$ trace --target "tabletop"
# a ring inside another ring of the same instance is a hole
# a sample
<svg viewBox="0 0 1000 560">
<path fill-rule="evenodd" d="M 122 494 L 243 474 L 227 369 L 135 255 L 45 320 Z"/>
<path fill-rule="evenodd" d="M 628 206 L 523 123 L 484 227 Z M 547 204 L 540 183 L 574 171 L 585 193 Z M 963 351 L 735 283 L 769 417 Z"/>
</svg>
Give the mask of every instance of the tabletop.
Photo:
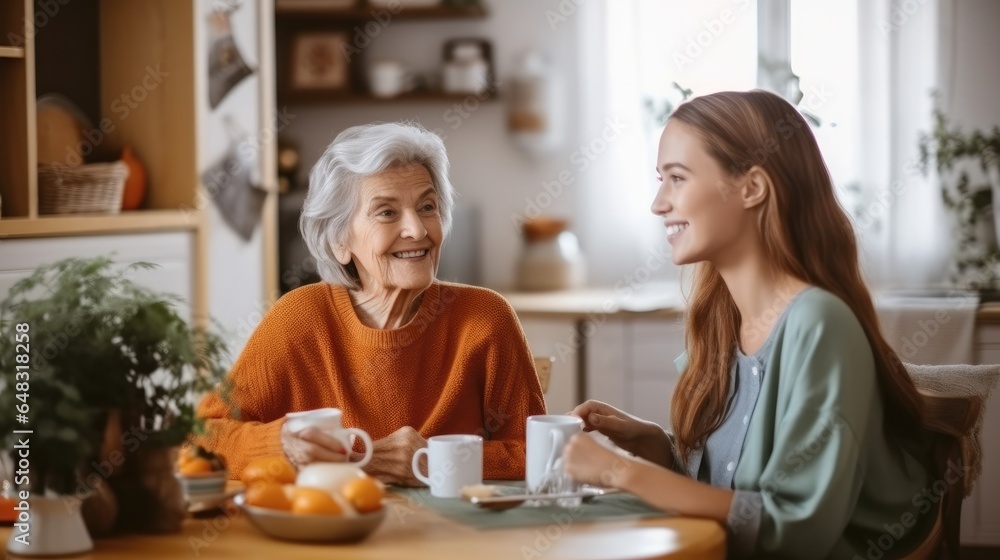
<svg viewBox="0 0 1000 560">
<path fill-rule="evenodd" d="M 180 533 L 168 535 L 127 535 L 95 540 L 95 550 L 79 559 L 114 559 L 175 560 L 184 558 L 285 560 L 342 558 L 361 559 L 455 560 L 598 559 L 723 559 L 725 555 L 725 534 L 719 524 L 709 520 L 668 516 L 619 521 L 586 523 L 560 520 L 549 525 L 506 529 L 477 530 L 442 517 L 429 507 L 390 493 L 386 501 L 389 509 L 382 525 L 362 543 L 347 545 L 309 544 L 274 540 L 259 532 L 232 503 L 214 517 L 187 519 Z M 6 543 L 12 529 L 4 527 L 0 529 L 0 542 Z"/>
</svg>

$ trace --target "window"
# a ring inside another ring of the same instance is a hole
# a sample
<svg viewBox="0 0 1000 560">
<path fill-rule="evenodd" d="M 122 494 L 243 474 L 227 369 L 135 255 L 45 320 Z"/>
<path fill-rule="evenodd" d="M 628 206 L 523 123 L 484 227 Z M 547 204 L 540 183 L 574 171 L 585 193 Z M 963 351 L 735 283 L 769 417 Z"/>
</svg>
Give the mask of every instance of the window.
<svg viewBox="0 0 1000 560">
<path fill-rule="evenodd" d="M 643 98 L 649 100 L 653 126 L 649 132 L 653 151 L 659 130 L 656 119 L 683 98 L 675 84 L 697 95 L 726 90 L 743 90 L 759 87 L 786 92 L 786 99 L 797 88 L 802 94 L 797 106 L 813 125 L 813 130 L 838 189 L 848 202 L 857 183 L 859 146 L 858 137 L 859 91 L 857 3 L 852 0 L 833 3 L 810 0 L 760 0 L 720 0 L 711 0 L 695 3 L 679 0 L 638 0 L 639 45 L 639 84 Z M 764 40 L 758 41 L 759 29 Z"/>
<path fill-rule="evenodd" d="M 799 78 L 799 86 L 802 96 L 799 106 L 803 113 L 817 118 L 818 124 L 813 130 L 835 184 L 849 209 L 856 192 L 859 166 L 858 162 L 861 144 L 858 138 L 859 93 L 858 22 L 857 3 L 849 0 L 834 3 L 811 0 L 790 0 L 791 14 L 789 25 L 791 69 Z"/>
</svg>

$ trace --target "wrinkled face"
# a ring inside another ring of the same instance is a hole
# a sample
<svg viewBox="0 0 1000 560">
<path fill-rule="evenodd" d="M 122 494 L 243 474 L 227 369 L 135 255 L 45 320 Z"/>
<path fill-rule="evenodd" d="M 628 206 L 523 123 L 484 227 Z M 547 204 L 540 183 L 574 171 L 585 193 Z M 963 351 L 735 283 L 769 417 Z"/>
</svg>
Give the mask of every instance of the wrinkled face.
<svg viewBox="0 0 1000 560">
<path fill-rule="evenodd" d="M 745 236 L 751 215 L 744 209 L 739 190 L 728 173 L 707 151 L 701 138 L 692 127 L 680 121 L 670 120 L 660 139 L 656 171 L 662 183 L 652 206 L 652 212 L 663 218 L 668 240 L 672 247 L 672 261 L 678 265 L 694 263 L 707 260 L 715 261 L 740 244 L 741 237 Z"/>
<path fill-rule="evenodd" d="M 342 264 L 355 263 L 364 290 L 423 290 L 430 286 L 436 274 L 443 234 L 438 197 L 429 173 L 423 165 L 411 164 L 392 168 L 363 180 L 358 206 L 352 219 L 347 244 L 337 250 L 337 259 Z"/>
</svg>

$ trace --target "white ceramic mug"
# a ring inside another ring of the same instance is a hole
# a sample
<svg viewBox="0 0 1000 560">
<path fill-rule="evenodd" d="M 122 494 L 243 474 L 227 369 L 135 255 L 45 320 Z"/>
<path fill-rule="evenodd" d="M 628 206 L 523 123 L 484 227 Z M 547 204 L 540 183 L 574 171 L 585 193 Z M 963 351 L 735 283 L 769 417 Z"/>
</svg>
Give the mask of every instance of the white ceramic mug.
<svg viewBox="0 0 1000 560">
<path fill-rule="evenodd" d="M 368 464 L 371 459 L 373 449 L 373 445 L 370 435 L 363 430 L 356 428 L 343 428 L 342 423 L 342 410 L 335 408 L 323 408 L 314 410 L 286 413 L 286 425 L 291 432 L 296 433 L 308 427 L 316 427 L 338 440 L 349 455 L 353 445 L 353 436 L 361 438 L 365 445 L 365 455 L 361 461 L 350 464 L 360 468 Z"/>
<path fill-rule="evenodd" d="M 482 484 L 483 468 L 483 438 L 475 435 L 442 435 L 429 438 L 427 447 L 418 450 L 413 456 L 411 466 L 415 477 L 429 486 L 433 496 L 444 498 L 460 498 L 462 487 Z M 421 474 L 419 460 L 422 455 L 427 455 L 428 475 Z"/>
<path fill-rule="evenodd" d="M 386 98 L 394 97 L 412 88 L 412 77 L 399 62 L 387 60 L 373 63 L 369 69 L 369 75 L 370 89 L 375 96 Z"/>
<path fill-rule="evenodd" d="M 583 431 L 583 420 L 575 416 L 565 415 L 536 415 L 527 417 L 526 442 L 526 486 L 529 493 L 539 493 L 541 484 L 549 473 L 561 467 L 563 449 L 572 435 Z M 563 477 L 562 473 L 553 472 L 551 476 Z"/>
</svg>

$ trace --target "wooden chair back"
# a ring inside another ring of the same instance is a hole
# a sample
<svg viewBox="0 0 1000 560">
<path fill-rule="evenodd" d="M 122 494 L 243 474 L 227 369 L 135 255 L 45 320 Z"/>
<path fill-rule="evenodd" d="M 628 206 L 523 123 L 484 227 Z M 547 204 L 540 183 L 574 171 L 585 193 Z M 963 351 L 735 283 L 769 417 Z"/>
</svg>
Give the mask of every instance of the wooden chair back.
<svg viewBox="0 0 1000 560">
<path fill-rule="evenodd" d="M 924 426 L 934 434 L 933 450 L 935 470 L 934 481 L 943 481 L 947 486 L 941 500 L 938 518 L 933 529 L 921 545 L 905 557 L 906 560 L 919 560 L 942 557 L 941 553 L 946 552 L 949 559 L 958 560 L 962 501 L 965 494 L 965 485 L 968 466 L 962 450 L 961 440 L 972 431 L 982 413 L 983 405 L 981 398 L 970 396 L 951 395 L 919 389 L 924 409 Z"/>
<path fill-rule="evenodd" d="M 536 356 L 534 359 L 535 369 L 543 394 L 547 393 L 550 381 L 554 358 L 547 356 Z"/>
</svg>

